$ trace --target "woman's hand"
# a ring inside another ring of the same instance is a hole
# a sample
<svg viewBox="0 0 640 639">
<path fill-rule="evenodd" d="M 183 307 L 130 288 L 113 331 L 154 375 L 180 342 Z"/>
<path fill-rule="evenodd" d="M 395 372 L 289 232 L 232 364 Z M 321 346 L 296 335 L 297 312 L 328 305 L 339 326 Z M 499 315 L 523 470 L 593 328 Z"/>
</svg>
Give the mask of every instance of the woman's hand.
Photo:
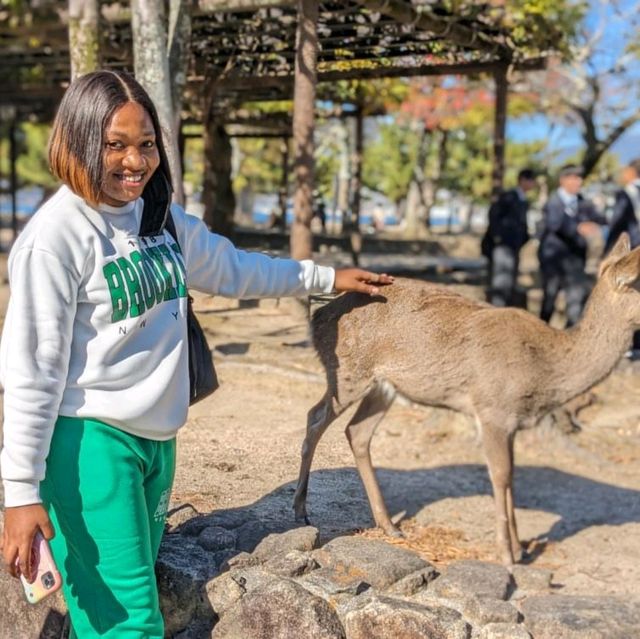
<svg viewBox="0 0 640 639">
<path fill-rule="evenodd" d="M 2 551 L 8 571 L 14 578 L 22 574 L 31 582 L 36 577 L 33 573 L 35 566 L 31 566 L 31 550 L 34 537 L 38 529 L 42 532 L 43 536 L 48 540 L 54 536 L 54 530 L 48 515 L 43 505 L 38 503 L 24 506 L 6 508 L 4 515 L 4 526 Z M 20 558 L 17 566 L 16 558 Z"/>
<path fill-rule="evenodd" d="M 380 292 L 380 286 L 385 286 L 393 283 L 394 278 L 386 274 L 380 274 L 367 271 L 357 268 L 336 269 L 334 289 L 338 292 L 353 291 L 376 295 Z"/>
</svg>

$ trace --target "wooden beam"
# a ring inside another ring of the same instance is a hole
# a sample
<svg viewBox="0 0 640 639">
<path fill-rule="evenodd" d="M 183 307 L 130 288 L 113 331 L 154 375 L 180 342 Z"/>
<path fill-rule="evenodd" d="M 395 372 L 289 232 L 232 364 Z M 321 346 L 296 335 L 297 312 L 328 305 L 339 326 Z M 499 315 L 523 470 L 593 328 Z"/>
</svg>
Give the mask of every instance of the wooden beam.
<svg viewBox="0 0 640 639">
<path fill-rule="evenodd" d="M 216 12 L 228 12 L 255 11 L 267 8 L 290 8 L 295 7 L 295 0 L 198 0 L 198 9 L 203 12 L 209 13 Z"/>
<path fill-rule="evenodd" d="M 401 0 L 353 0 L 358 4 L 374 12 L 378 12 L 390 17 L 400 23 L 408 25 L 414 25 L 416 29 L 427 31 L 443 37 L 448 41 L 466 48 L 494 53 L 502 58 L 510 59 L 513 50 L 482 31 L 477 31 L 455 21 L 457 16 L 451 16 L 451 20 L 428 11 L 417 11 L 412 4 Z"/>
<path fill-rule="evenodd" d="M 490 62 L 476 62 L 457 64 L 424 64 L 408 67 L 388 67 L 382 65 L 376 68 L 368 69 L 356 68 L 348 70 L 318 72 L 318 83 L 335 82 L 339 80 L 356 79 L 370 79 L 390 77 L 410 77 L 456 75 L 471 75 L 487 73 L 493 73 L 503 65 L 495 60 Z M 261 76 L 256 77 L 228 77 L 220 81 L 217 85 L 218 91 L 227 92 L 248 90 L 262 88 L 285 89 L 292 90 L 293 84 L 293 76 Z M 546 58 L 534 58 L 521 61 L 513 65 L 514 71 L 526 71 L 543 70 L 546 65 Z"/>
</svg>

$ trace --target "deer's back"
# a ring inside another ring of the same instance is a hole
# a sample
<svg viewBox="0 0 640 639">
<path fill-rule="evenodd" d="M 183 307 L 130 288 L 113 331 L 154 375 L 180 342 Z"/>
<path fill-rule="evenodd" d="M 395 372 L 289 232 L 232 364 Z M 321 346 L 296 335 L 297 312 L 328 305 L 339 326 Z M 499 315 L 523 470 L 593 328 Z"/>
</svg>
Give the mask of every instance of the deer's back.
<svg viewBox="0 0 640 639">
<path fill-rule="evenodd" d="M 456 293 L 449 287 L 413 280 L 399 278 L 376 297 L 353 293 L 343 295 L 315 312 L 312 323 L 313 342 L 326 371 L 330 388 L 334 387 L 340 403 L 346 404 L 356 400 L 374 380 L 388 380 L 403 394 L 420 403 L 446 406 L 469 413 L 473 412 L 474 395 L 488 396 L 496 392 L 522 395 L 528 382 L 519 374 L 527 360 L 546 358 L 546 351 L 536 352 L 540 331 L 550 330 L 531 314 L 514 309 L 499 309 Z M 505 375 L 510 366 L 514 372 Z M 509 382 L 505 390 L 505 376 Z"/>
</svg>

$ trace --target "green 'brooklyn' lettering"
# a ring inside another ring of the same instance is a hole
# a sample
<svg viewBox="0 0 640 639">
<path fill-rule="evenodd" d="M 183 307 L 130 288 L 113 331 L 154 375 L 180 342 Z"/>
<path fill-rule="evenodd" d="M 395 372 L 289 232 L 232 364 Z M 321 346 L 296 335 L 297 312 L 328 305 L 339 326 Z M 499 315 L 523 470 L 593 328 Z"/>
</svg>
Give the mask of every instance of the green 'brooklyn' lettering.
<svg viewBox="0 0 640 639">
<path fill-rule="evenodd" d="M 130 253 L 128 258 L 120 257 L 104 266 L 103 271 L 110 293 L 112 304 L 111 322 L 115 323 L 128 317 L 133 318 L 143 315 L 146 310 L 161 302 L 187 296 L 186 269 L 177 245 L 172 246 L 174 253 L 166 244 L 141 250 L 135 250 Z"/>
<path fill-rule="evenodd" d="M 143 314 L 145 310 L 143 295 L 141 284 L 138 276 L 137 271 L 130 261 L 123 257 L 118 257 L 117 262 L 121 269 L 128 289 L 130 309 L 130 317 L 137 317 Z"/>
<path fill-rule="evenodd" d="M 153 284 L 155 295 L 155 303 L 159 304 L 162 301 L 164 294 L 165 281 L 156 264 L 156 262 L 150 254 L 149 254 L 148 249 L 142 251 L 143 259 L 143 265 Z"/>
<path fill-rule="evenodd" d="M 153 273 L 150 275 L 145 268 L 143 255 L 139 251 L 135 250 L 130 253 L 129 259 L 135 267 L 143 290 L 144 303 L 147 309 L 151 308 L 156 303 L 156 291 Z"/>
<path fill-rule="evenodd" d="M 127 294 L 124 281 L 119 268 L 115 262 L 110 262 L 103 267 L 103 273 L 108 285 L 112 303 L 112 309 L 111 322 L 114 323 L 126 318 L 129 306 Z"/>
<path fill-rule="evenodd" d="M 170 261 L 173 266 L 173 271 L 177 285 L 177 293 L 178 297 L 185 297 L 187 294 L 187 288 L 185 278 L 186 274 L 183 262 L 177 254 L 172 254 L 167 245 L 161 245 L 159 248 L 160 252 Z M 175 249 L 177 244 L 172 247 Z"/>
<path fill-rule="evenodd" d="M 152 247 L 147 250 L 149 254 L 152 258 L 156 266 L 162 275 L 165 285 L 163 299 L 165 301 L 171 300 L 177 298 L 177 291 L 172 279 L 171 274 L 168 270 L 164 262 L 162 254 L 158 247 Z"/>
</svg>

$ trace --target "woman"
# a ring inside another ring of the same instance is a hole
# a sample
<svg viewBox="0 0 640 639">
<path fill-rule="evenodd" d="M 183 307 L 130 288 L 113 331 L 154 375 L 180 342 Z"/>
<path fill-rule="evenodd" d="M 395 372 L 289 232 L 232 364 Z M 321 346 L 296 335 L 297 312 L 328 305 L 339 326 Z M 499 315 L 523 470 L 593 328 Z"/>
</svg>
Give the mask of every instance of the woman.
<svg viewBox="0 0 640 639">
<path fill-rule="evenodd" d="M 12 576 L 31 575 L 30 547 L 38 529 L 48 540 L 64 581 L 64 592 L 76 637 L 161 638 L 163 634 L 154 570 L 174 474 L 176 432 L 186 420 L 189 394 L 185 321 L 188 285 L 201 291 L 232 297 L 292 296 L 318 292 L 354 290 L 374 294 L 392 278 L 356 269 L 339 270 L 237 250 L 225 238 L 209 233 L 204 224 L 175 205 L 170 208 L 178 242 L 167 231 L 149 237 L 139 232 L 144 199 L 155 182 L 169 184 L 169 171 L 156 111 L 148 95 L 130 75 L 103 70 L 80 77 L 67 90 L 55 119 L 49 153 L 52 172 L 65 184 L 34 216 L 14 245 L 9 260 L 11 296 L 0 348 L 0 370 L 5 391 L 4 446 L 0 458 L 5 494 L 4 559 Z"/>
</svg>

